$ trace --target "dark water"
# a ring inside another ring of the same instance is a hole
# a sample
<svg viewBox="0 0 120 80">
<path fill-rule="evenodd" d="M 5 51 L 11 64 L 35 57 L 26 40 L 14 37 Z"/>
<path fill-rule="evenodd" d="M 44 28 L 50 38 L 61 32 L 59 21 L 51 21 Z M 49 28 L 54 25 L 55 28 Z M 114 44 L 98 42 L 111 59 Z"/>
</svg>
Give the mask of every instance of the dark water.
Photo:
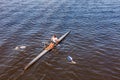
<svg viewBox="0 0 120 80">
<path fill-rule="evenodd" d="M 0 0 L 0 80 L 57 80 L 120 80 L 120 0 Z M 26 64 L 30 62 L 33 58 L 41 52 L 43 48 L 43 42 L 48 41 L 54 33 L 59 37 L 63 34 L 69 30 L 71 30 L 71 32 L 67 38 L 57 47 L 51 51 L 43 57 L 26 71 L 22 76 L 21 74 Z M 78 63 L 74 65 L 68 63 L 66 59 L 69 54 L 72 58 Z M 19 45 L 24 45 L 28 47 L 21 51 L 14 50 L 14 48 Z"/>
</svg>

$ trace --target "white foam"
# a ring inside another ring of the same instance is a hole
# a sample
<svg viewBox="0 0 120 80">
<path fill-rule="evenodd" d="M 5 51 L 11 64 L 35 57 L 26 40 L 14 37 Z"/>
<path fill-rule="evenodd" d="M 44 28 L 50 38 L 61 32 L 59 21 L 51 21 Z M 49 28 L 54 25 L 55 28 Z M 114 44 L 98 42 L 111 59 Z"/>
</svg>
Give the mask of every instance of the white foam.
<svg viewBox="0 0 120 80">
<path fill-rule="evenodd" d="M 26 49 L 27 46 L 23 45 L 18 45 L 20 46 L 16 46 L 14 50 L 21 50 L 19 51 Z"/>
</svg>

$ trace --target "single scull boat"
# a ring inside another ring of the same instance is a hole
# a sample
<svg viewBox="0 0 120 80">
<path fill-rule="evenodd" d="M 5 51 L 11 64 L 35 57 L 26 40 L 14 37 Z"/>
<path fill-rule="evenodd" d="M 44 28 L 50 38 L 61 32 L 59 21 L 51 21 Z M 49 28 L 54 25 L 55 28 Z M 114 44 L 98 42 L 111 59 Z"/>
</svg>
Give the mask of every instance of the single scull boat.
<svg viewBox="0 0 120 80">
<path fill-rule="evenodd" d="M 24 70 L 26 70 L 33 64 L 40 58 L 45 54 L 56 46 L 57 45 L 51 42 L 43 51 L 30 62 L 24 67 Z M 58 44 L 71 32 L 69 31 L 67 32 L 59 38 L 59 40 Z"/>
</svg>

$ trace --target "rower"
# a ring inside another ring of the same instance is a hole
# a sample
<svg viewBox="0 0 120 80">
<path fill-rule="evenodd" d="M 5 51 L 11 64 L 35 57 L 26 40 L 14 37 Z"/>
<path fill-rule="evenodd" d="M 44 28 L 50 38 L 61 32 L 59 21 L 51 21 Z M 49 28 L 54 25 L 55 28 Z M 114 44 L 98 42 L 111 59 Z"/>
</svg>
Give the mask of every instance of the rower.
<svg viewBox="0 0 120 80">
<path fill-rule="evenodd" d="M 56 44 L 60 41 L 59 40 L 56 36 L 55 34 L 54 34 L 51 39 L 51 42 L 55 44 Z"/>
<path fill-rule="evenodd" d="M 54 34 L 51 39 L 51 43 L 47 46 L 48 47 L 44 49 L 49 50 L 51 49 L 56 45 L 58 44 L 59 40 L 56 36 L 55 34 Z"/>
<path fill-rule="evenodd" d="M 59 41 L 55 34 L 51 37 L 51 41 L 49 41 L 53 44 L 58 44 Z M 44 43 L 44 47 L 47 47 L 49 45 L 51 45 L 45 42 Z"/>
</svg>

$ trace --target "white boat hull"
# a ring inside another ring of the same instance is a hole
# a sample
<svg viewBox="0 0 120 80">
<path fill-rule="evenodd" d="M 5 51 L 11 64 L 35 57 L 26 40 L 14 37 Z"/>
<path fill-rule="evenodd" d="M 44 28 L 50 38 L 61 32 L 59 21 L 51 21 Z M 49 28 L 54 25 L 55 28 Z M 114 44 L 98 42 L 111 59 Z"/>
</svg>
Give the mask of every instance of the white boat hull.
<svg viewBox="0 0 120 80">
<path fill-rule="evenodd" d="M 25 67 L 24 70 L 27 70 L 32 64 L 34 64 L 38 59 L 40 59 L 42 56 L 45 55 L 47 52 L 50 51 L 52 48 L 48 49 L 48 48 L 45 48 L 45 50 L 44 50 L 30 62 Z M 59 38 L 59 44 L 71 32 L 69 31 Z M 56 46 L 54 45 L 54 46 Z M 54 47 L 53 47 L 54 48 Z"/>
</svg>

